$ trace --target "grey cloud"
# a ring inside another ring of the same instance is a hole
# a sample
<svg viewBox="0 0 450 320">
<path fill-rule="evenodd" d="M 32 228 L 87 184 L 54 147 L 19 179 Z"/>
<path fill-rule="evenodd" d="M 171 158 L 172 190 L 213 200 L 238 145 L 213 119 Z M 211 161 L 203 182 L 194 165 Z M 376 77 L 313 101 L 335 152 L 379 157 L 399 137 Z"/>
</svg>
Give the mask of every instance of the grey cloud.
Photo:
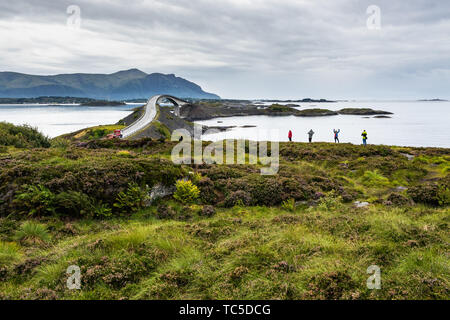
<svg viewBox="0 0 450 320">
<path fill-rule="evenodd" d="M 340 0 L 290 0 L 278 1 L 250 0 L 208 1 L 204 0 L 128 1 L 123 0 L 35 1 L 17 0 L 13 2 L 0 4 L 0 23 L 18 34 L 15 40 L 0 44 L 3 53 L 0 62 L 0 68 L 25 72 L 53 73 L 58 72 L 114 72 L 121 68 L 137 67 L 149 72 L 176 73 L 200 84 L 206 89 L 227 97 L 279 97 L 284 98 L 315 95 L 333 98 L 375 97 L 386 98 L 410 98 L 448 95 L 441 83 L 450 80 L 450 2 L 434 0 L 376 0 L 372 1 Z M 66 7 L 72 4 L 80 5 L 82 12 L 82 29 L 79 37 L 69 34 L 63 29 L 67 16 Z M 379 32 L 366 29 L 366 9 L 371 3 L 381 7 L 382 28 Z M 36 34 L 23 34 L 29 24 L 35 26 Z M 435 86 L 423 85 L 435 82 Z"/>
</svg>

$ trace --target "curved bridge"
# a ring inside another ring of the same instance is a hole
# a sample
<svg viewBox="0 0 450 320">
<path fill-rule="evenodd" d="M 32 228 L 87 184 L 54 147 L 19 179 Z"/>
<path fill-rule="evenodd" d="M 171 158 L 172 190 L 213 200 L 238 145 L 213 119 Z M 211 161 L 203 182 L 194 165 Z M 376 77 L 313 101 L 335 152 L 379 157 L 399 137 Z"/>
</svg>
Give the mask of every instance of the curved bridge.
<svg viewBox="0 0 450 320">
<path fill-rule="evenodd" d="M 185 101 L 170 95 L 157 95 L 150 98 L 144 108 L 144 112 L 140 118 L 127 127 L 122 130 L 122 137 L 125 138 L 129 137 L 133 135 L 139 131 L 143 129 L 151 123 L 156 115 L 157 111 L 156 106 L 159 100 L 164 98 L 168 100 L 174 104 L 175 109 L 174 113 L 178 116 L 180 116 L 180 108 L 184 105 L 189 103 Z"/>
</svg>

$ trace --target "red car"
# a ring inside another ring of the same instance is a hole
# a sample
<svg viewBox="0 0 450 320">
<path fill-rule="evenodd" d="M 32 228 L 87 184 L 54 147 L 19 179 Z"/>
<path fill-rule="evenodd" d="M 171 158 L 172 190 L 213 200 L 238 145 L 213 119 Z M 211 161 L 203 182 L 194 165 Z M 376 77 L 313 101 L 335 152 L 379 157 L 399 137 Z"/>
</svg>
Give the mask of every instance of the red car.
<svg viewBox="0 0 450 320">
<path fill-rule="evenodd" d="M 116 138 L 121 138 L 123 137 L 122 133 L 120 129 L 118 129 L 114 130 L 114 132 L 113 137 Z"/>
<path fill-rule="evenodd" d="M 122 138 L 123 138 L 123 136 L 121 130 L 117 129 L 113 131 L 115 132 L 111 134 L 109 134 L 107 135 L 107 139 Z"/>
</svg>

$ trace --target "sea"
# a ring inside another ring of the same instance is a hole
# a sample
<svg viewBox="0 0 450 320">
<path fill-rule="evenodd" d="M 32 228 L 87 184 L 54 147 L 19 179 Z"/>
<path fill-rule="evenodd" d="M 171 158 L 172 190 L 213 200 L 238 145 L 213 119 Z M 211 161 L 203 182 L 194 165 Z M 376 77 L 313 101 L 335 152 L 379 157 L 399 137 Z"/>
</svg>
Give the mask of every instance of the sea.
<svg viewBox="0 0 450 320">
<path fill-rule="evenodd" d="M 339 139 L 341 143 L 362 144 L 361 134 L 364 129 L 368 132 L 368 144 L 425 147 L 441 147 L 450 148 L 450 102 L 446 101 L 340 101 L 331 103 L 303 103 L 289 102 L 300 105 L 296 109 L 322 108 L 333 110 L 338 110 L 344 108 L 369 108 L 392 112 L 389 118 L 378 118 L 353 115 L 341 115 L 321 117 L 307 117 L 285 116 L 272 117 L 268 116 L 247 116 L 220 118 L 195 122 L 201 124 L 211 126 L 235 126 L 229 130 L 215 133 L 208 133 L 202 136 L 203 140 L 216 141 L 222 139 L 244 139 L 257 140 L 288 141 L 288 130 L 293 131 L 293 141 L 302 142 L 308 142 L 307 132 L 312 129 L 315 133 L 313 137 L 313 142 L 334 142 L 333 129 L 340 130 Z M 0 122 L 4 121 L 16 124 L 27 124 L 38 129 L 44 134 L 52 138 L 88 127 L 115 123 L 130 114 L 135 107 L 143 104 L 128 104 L 124 106 L 110 106 L 94 107 L 74 105 L 50 105 L 23 104 L 19 105 L 0 105 Z M 260 104 L 269 105 L 276 102 L 265 101 Z"/>
</svg>

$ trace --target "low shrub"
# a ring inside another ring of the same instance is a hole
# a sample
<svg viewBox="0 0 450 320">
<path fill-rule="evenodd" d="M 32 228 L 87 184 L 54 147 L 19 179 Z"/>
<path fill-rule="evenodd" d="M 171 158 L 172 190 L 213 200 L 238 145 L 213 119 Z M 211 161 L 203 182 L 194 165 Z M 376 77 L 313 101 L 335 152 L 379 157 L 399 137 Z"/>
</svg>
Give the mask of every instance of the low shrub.
<svg viewBox="0 0 450 320">
<path fill-rule="evenodd" d="M 281 206 L 284 210 L 288 211 L 292 211 L 291 212 L 295 210 L 295 200 L 291 198 L 290 199 L 283 201 L 282 205 Z"/>
<path fill-rule="evenodd" d="M 203 203 L 210 204 L 214 204 L 218 203 L 218 197 L 215 191 L 214 183 L 213 183 L 211 179 L 207 177 L 202 177 L 196 184 L 198 187 L 200 191 L 200 199 Z"/>
<path fill-rule="evenodd" d="M 235 168 L 232 166 L 216 165 L 211 167 L 206 171 L 206 175 L 211 179 L 214 181 L 221 179 L 223 179 L 238 178 L 243 176 L 243 173 L 239 170 Z"/>
<path fill-rule="evenodd" d="M 209 205 L 205 205 L 200 212 L 200 214 L 201 216 L 210 217 L 214 216 L 216 212 L 214 206 Z"/>
<path fill-rule="evenodd" d="M 137 183 L 133 182 L 128 184 L 128 189 L 119 193 L 114 204 L 114 207 L 117 208 L 117 211 L 123 214 L 131 213 L 137 211 L 145 206 L 149 199 L 149 187 L 141 188 Z"/>
<path fill-rule="evenodd" d="M 419 185 L 411 187 L 407 191 L 408 195 L 416 202 L 430 205 L 435 206 L 445 206 L 450 204 L 450 190 L 447 186 L 443 184 L 431 183 L 424 183 Z"/>
<path fill-rule="evenodd" d="M 91 198 L 87 195 L 81 192 L 73 191 L 68 191 L 57 194 L 54 200 L 56 211 L 61 213 L 65 215 L 69 215 L 75 217 L 79 216 L 88 217 L 92 217 L 94 214 L 93 206 L 93 202 Z"/>
<path fill-rule="evenodd" d="M 224 202 L 224 206 L 227 207 L 232 207 L 238 205 L 243 205 L 247 206 L 252 204 L 252 198 L 248 192 L 241 190 L 237 190 L 239 191 L 232 192 L 225 198 Z"/>
<path fill-rule="evenodd" d="M 0 145 L 9 146 L 13 146 L 19 148 L 47 148 L 51 145 L 50 141 L 48 137 L 46 137 L 35 128 L 33 128 L 27 125 L 18 126 L 8 123 L 4 122 L 0 122 Z"/>
<path fill-rule="evenodd" d="M 250 205 L 259 205 L 272 206 L 280 204 L 285 199 L 286 195 L 283 190 L 282 183 L 278 179 L 271 177 L 265 177 L 258 175 L 250 175 L 244 178 L 242 178 L 229 180 L 226 187 L 228 192 L 245 190 L 250 196 Z M 231 200 L 237 196 L 229 193 L 228 199 Z M 246 204 L 245 199 L 240 199 Z"/>
<path fill-rule="evenodd" d="M 412 205 L 413 203 L 413 201 L 411 199 L 404 195 L 399 193 L 392 193 L 387 197 L 386 202 L 389 204 L 396 205 L 394 206 L 399 206 Z"/>
<path fill-rule="evenodd" d="M 282 195 L 287 198 L 291 198 L 298 201 L 308 200 L 312 199 L 312 198 L 315 193 L 315 186 L 317 189 L 317 183 L 309 183 L 298 177 L 295 178 L 284 178 L 280 179 L 282 186 Z"/>
<path fill-rule="evenodd" d="M 176 184 L 176 190 L 174 194 L 174 198 L 182 203 L 183 203 L 187 204 L 194 203 L 199 197 L 200 192 L 197 186 L 192 183 L 192 181 L 188 180 L 178 180 Z"/>
<path fill-rule="evenodd" d="M 337 193 L 333 191 L 322 197 L 320 197 L 318 204 L 318 208 L 320 209 L 329 211 L 330 210 L 334 210 L 339 209 L 342 205 L 342 197 L 336 194 Z"/>
<path fill-rule="evenodd" d="M 18 193 L 13 201 L 14 205 L 19 213 L 23 214 L 27 214 L 31 216 L 39 216 L 51 214 L 55 213 L 55 194 L 53 193 L 47 188 L 42 185 L 33 186 L 29 186 L 25 185 L 23 188 L 25 191 Z"/>
<path fill-rule="evenodd" d="M 103 204 L 101 200 L 100 201 L 94 204 L 93 207 L 93 213 L 95 217 L 97 217 L 102 218 L 102 217 L 106 218 L 111 216 L 112 214 L 112 210 L 108 205 L 104 203 Z"/>
<path fill-rule="evenodd" d="M 174 219 L 176 216 L 176 211 L 171 207 L 166 204 L 160 203 L 157 208 L 156 217 L 159 219 Z"/>
</svg>

